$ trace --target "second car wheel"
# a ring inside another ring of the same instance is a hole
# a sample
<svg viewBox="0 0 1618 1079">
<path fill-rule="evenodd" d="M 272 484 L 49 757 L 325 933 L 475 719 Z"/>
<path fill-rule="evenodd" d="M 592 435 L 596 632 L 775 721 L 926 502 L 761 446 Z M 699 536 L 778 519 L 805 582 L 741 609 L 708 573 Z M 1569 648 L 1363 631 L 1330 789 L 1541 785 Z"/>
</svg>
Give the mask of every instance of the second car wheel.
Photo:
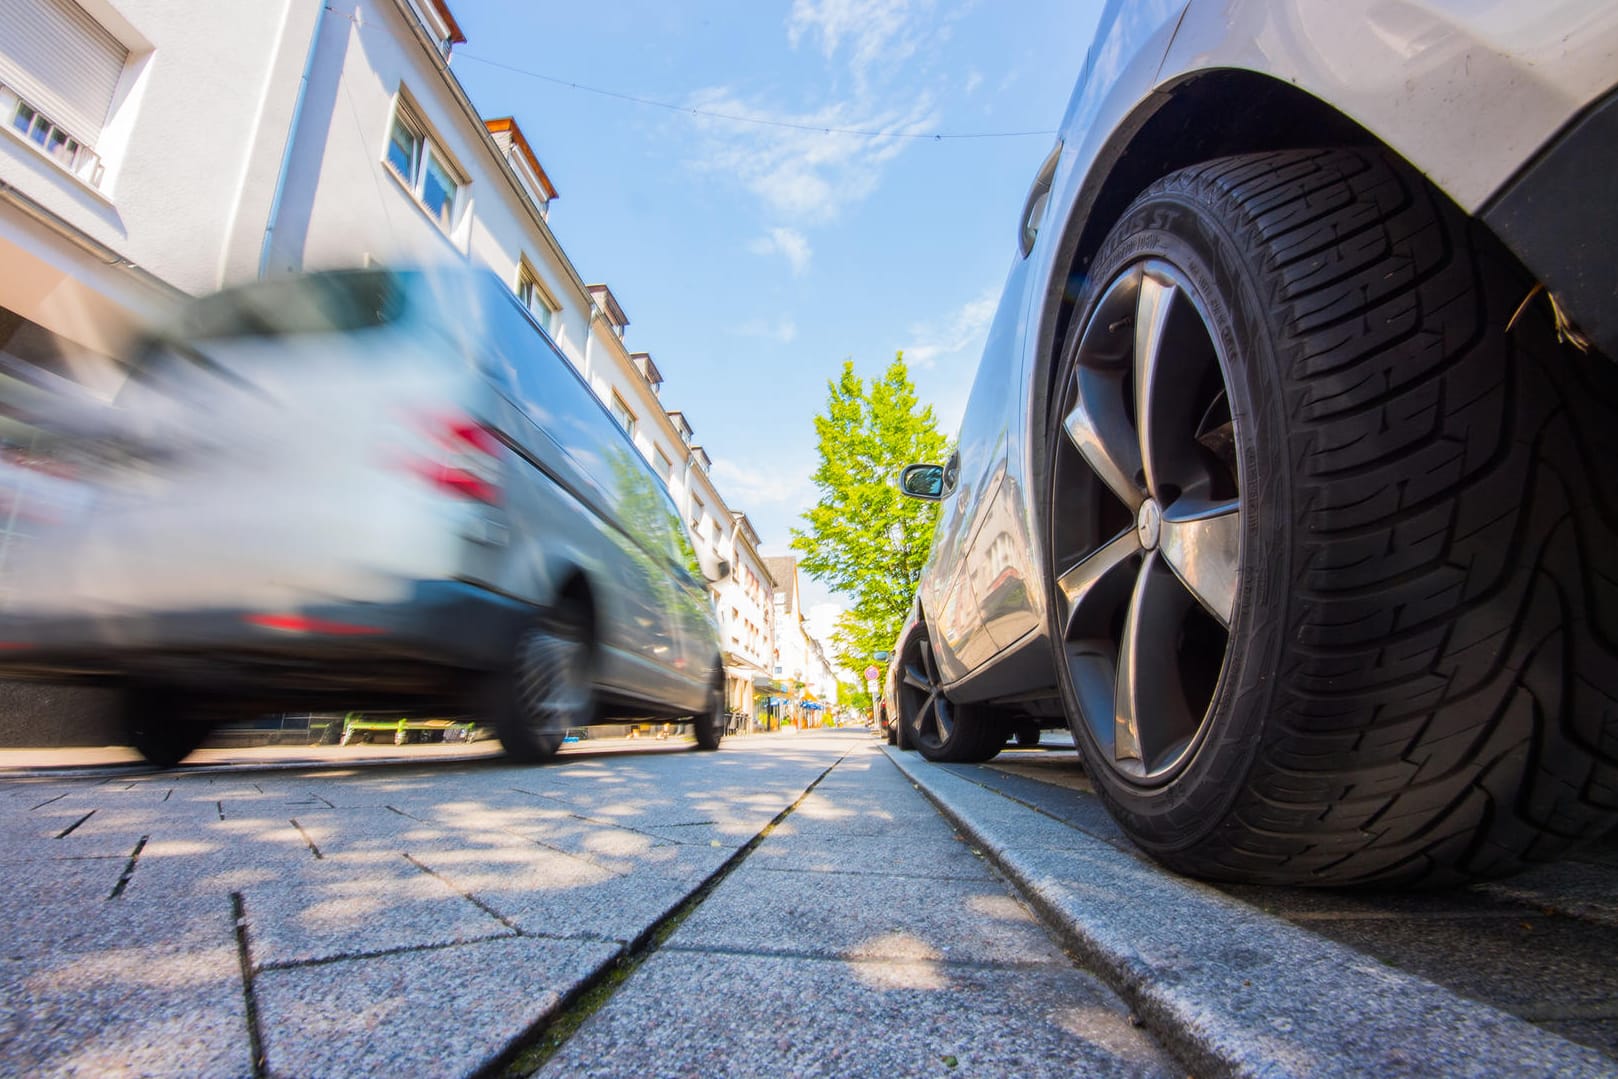
<svg viewBox="0 0 1618 1079">
<path fill-rule="evenodd" d="M 1168 866 L 1202 876 L 1290 884 L 1446 884 L 1509 873 L 1610 828 L 1618 814 L 1618 490 L 1618 373 L 1607 359 L 1560 346 L 1550 319 L 1536 309 L 1509 325 L 1532 282 L 1495 240 L 1402 163 L 1372 148 L 1269 153 L 1211 161 L 1164 177 L 1132 203 L 1095 256 L 1052 391 L 1046 555 L 1059 680 L 1095 788 L 1129 835 Z"/>
<path fill-rule="evenodd" d="M 985 713 L 971 706 L 955 704 L 946 697 L 939 682 L 939 675 L 925 623 L 918 623 L 905 641 L 899 660 L 901 669 L 898 691 L 899 748 L 914 748 L 929 760 L 945 762 L 981 762 L 996 756 L 1003 744 L 1003 731 L 988 721 Z"/>
<path fill-rule="evenodd" d="M 148 762 L 158 767 L 173 767 L 200 747 L 213 728 L 214 721 L 193 695 L 165 687 L 137 686 L 124 691 L 121 703 L 123 732 L 126 742 Z"/>
<path fill-rule="evenodd" d="M 569 728 L 587 725 L 593 719 L 595 702 L 589 634 L 586 621 L 566 610 L 552 614 L 520 634 L 510 668 L 491 675 L 489 709 L 495 729 L 508 756 L 519 762 L 536 762 L 552 758 L 561 746 Z"/>
<path fill-rule="evenodd" d="M 693 717 L 693 732 L 699 749 L 707 751 L 717 750 L 725 733 L 727 720 L 725 708 L 724 671 L 722 661 L 716 657 L 715 662 L 716 667 L 713 683 L 709 689 L 708 707 L 705 714 Z"/>
</svg>

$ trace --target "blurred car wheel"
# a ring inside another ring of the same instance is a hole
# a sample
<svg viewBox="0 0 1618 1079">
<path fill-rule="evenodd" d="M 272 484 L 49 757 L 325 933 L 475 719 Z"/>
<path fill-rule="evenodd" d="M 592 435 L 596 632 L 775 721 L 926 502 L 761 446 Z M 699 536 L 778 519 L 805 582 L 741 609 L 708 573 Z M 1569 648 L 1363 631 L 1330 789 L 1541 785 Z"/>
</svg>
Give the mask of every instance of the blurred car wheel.
<svg viewBox="0 0 1618 1079">
<path fill-rule="evenodd" d="M 948 700 L 940 688 L 938 673 L 925 623 L 918 623 L 907 639 L 900 657 L 901 670 L 898 695 L 901 748 L 913 747 L 929 760 L 948 762 L 975 762 L 988 760 L 998 753 L 1003 743 L 1003 730 L 989 722 L 985 713 L 970 706 L 956 704 Z"/>
<path fill-rule="evenodd" d="M 1131 205 L 1098 251 L 1054 388 L 1047 554 L 1059 682 L 1096 789 L 1133 839 L 1171 867 L 1198 875 L 1276 883 L 1447 883 L 1514 871 L 1610 824 L 1615 775 L 1594 749 L 1618 736 L 1618 624 L 1601 624 L 1595 593 L 1618 576 L 1610 514 L 1618 502 L 1610 435 L 1618 382 L 1609 362 L 1559 346 L 1548 318 L 1508 333 L 1508 318 L 1533 283 L 1495 242 L 1406 166 L 1370 148 L 1250 155 L 1207 162 L 1160 179 Z"/>
<path fill-rule="evenodd" d="M 173 767 L 196 750 L 212 730 L 214 723 L 202 710 L 195 698 L 180 691 L 161 687 L 133 687 L 125 691 L 122 703 L 122 722 L 125 739 L 147 762 L 159 767 Z"/>
<path fill-rule="evenodd" d="M 710 704 L 707 713 L 693 718 L 693 730 L 699 749 L 710 751 L 718 749 L 726 729 L 727 717 L 725 710 L 724 677 L 722 659 L 715 657 L 716 672 L 714 685 L 710 690 Z"/>
<path fill-rule="evenodd" d="M 586 620 L 565 609 L 522 633 L 511 668 L 492 676 L 492 721 L 508 756 L 519 762 L 536 762 L 552 758 L 560 747 L 569 728 L 587 726 L 595 713 L 591 651 Z"/>
<path fill-rule="evenodd" d="M 1017 746 L 1024 748 L 1036 747 L 1040 744 L 1041 736 L 1041 730 L 1036 724 L 1027 723 L 1018 725 L 1014 735 Z"/>
</svg>

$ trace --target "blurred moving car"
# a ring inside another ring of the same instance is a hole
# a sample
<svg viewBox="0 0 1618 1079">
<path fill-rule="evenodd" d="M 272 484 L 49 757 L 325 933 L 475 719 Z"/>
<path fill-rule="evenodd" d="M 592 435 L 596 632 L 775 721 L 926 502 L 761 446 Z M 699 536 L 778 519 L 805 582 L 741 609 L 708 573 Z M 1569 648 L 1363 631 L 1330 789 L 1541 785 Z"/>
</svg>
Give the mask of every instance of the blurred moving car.
<svg viewBox="0 0 1618 1079">
<path fill-rule="evenodd" d="M 1209 877 L 1293 884 L 1444 884 L 1510 873 L 1611 828 L 1618 813 L 1618 218 L 1608 187 L 1618 168 L 1618 5 L 1589 0 L 1546 6 L 1281 0 L 1113 0 L 1104 13 L 1053 150 L 1038 172 L 1017 230 L 1018 249 L 949 461 L 906 469 L 902 486 L 943 506 L 914 624 L 900 647 L 923 682 L 897 694 L 908 735 L 934 760 L 979 760 L 997 751 L 1014 708 L 1067 717 L 1099 795 L 1133 840 L 1172 868 Z"/>
<path fill-rule="evenodd" d="M 180 761 L 221 721 L 258 712 L 358 710 L 407 715 L 478 713 L 490 719 L 510 756 L 532 761 L 553 755 L 568 729 L 622 716 L 692 717 L 699 745 L 715 749 L 725 729 L 719 641 L 702 574 L 668 492 L 605 408 L 497 277 L 483 272 L 362 270 L 267 281 L 193 302 L 173 328 L 146 340 L 98 433 L 52 442 L 58 459 L 11 461 L 73 476 L 82 498 L 57 497 L 10 549 L 0 580 L 0 677 L 121 684 L 129 743 L 158 765 Z"/>
</svg>

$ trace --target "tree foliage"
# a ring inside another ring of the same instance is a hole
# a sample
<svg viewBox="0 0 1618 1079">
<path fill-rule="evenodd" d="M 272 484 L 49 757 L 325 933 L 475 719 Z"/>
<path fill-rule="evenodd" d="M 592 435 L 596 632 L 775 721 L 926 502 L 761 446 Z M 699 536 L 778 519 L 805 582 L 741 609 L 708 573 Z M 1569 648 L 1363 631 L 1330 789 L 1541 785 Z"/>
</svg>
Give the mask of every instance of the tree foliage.
<svg viewBox="0 0 1618 1079">
<path fill-rule="evenodd" d="M 898 473 L 908 463 L 942 460 L 946 444 L 930 405 L 920 405 L 901 351 L 880 378 L 867 383 L 855 374 L 852 361 L 845 361 L 840 377 L 830 383 L 826 411 L 815 418 L 820 463 L 812 478 L 819 492 L 819 502 L 802 516 L 808 527 L 793 529 L 792 547 L 800 553 L 799 567 L 851 601 L 831 642 L 840 664 L 861 673 L 875 652 L 890 649 L 910 605 L 929 550 L 936 521 L 936 505 L 902 496 L 897 484 Z M 858 693 L 868 708 L 869 696 Z"/>
</svg>

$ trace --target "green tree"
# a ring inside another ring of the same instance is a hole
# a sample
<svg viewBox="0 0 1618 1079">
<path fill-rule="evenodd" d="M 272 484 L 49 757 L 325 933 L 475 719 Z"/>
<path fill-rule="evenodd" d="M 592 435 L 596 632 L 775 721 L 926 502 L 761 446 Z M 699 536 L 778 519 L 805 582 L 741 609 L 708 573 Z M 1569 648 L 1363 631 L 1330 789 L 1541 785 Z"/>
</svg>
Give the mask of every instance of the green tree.
<svg viewBox="0 0 1618 1079">
<path fill-rule="evenodd" d="M 819 492 L 818 503 L 802 516 L 808 527 L 793 529 L 792 547 L 800 553 L 801 569 L 849 599 L 851 606 L 840 620 L 832 642 L 839 663 L 861 674 L 875 652 L 890 649 L 912 601 L 930 547 L 937 516 L 935 504 L 907 498 L 898 490 L 897 477 L 904 464 L 942 460 L 946 445 L 930 405 L 920 405 L 901 351 L 880 378 L 867 383 L 855 374 L 852 361 L 845 361 L 839 378 L 830 382 L 826 411 L 815 418 L 820 463 L 812 478 Z M 855 696 L 867 708 L 870 697 L 862 683 Z"/>
</svg>

